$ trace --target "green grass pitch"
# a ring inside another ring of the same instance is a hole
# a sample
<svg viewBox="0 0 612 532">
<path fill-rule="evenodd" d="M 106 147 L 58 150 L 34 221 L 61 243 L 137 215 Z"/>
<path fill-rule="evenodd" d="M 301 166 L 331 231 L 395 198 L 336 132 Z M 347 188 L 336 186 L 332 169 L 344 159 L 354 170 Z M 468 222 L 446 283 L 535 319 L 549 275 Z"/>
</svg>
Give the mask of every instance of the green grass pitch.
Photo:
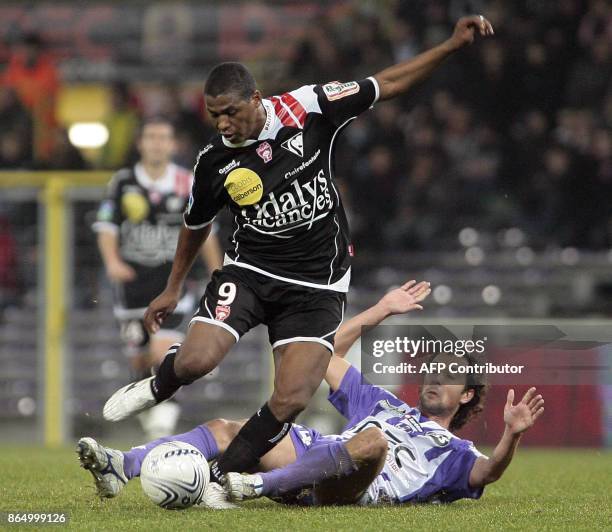
<svg viewBox="0 0 612 532">
<path fill-rule="evenodd" d="M 120 496 L 115 499 L 101 501 L 95 497 L 91 475 L 80 468 L 72 449 L 47 450 L 36 447 L 0 447 L 0 511 L 63 511 L 69 513 L 69 525 L 53 525 L 30 527 L 0 523 L 0 530 L 48 530 L 69 528 L 75 530 L 145 530 L 149 532 L 159 530 L 186 532 L 193 530 L 246 531 L 256 530 L 286 532 L 326 530 L 335 531 L 476 530 L 612 530 L 612 452 L 592 450 L 534 450 L 520 449 L 506 474 L 499 482 L 488 487 L 480 501 L 461 501 L 448 505 L 409 505 L 400 507 L 362 508 L 348 507 L 302 509 L 285 507 L 266 501 L 259 501 L 245 505 L 243 509 L 223 512 L 194 509 L 183 511 L 168 511 L 157 508 L 141 492 L 139 481 L 132 481 Z"/>
</svg>

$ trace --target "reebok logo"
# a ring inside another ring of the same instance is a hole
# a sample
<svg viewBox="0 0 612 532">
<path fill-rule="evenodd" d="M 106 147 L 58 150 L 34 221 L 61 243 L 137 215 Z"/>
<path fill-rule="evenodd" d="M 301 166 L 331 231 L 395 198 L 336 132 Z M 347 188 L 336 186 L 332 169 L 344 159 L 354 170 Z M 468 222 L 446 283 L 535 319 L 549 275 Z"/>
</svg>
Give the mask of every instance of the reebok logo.
<svg viewBox="0 0 612 532">
<path fill-rule="evenodd" d="M 301 131 L 281 144 L 281 147 L 302 158 L 303 158 L 303 135 Z"/>
</svg>

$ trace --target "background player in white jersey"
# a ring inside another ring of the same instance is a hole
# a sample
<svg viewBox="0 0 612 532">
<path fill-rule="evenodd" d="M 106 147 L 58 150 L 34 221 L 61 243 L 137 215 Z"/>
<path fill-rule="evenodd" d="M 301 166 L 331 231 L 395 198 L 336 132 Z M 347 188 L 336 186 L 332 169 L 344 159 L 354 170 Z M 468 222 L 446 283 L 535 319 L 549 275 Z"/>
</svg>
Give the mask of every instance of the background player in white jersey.
<svg viewBox="0 0 612 532">
<path fill-rule="evenodd" d="M 192 295 L 184 293 L 174 312 L 166 321 L 162 330 L 152 337 L 148 334 L 143 323 L 144 313 L 150 299 L 162 289 L 171 267 L 179 231 L 182 224 L 182 213 L 187 203 L 193 180 L 192 172 L 171 162 L 175 149 L 175 133 L 173 124 L 162 116 L 146 120 L 142 125 L 137 144 L 140 157 L 134 166 L 119 170 L 111 179 L 106 197 L 100 205 L 94 229 L 98 234 L 98 244 L 108 278 L 114 283 L 115 295 L 114 313 L 121 327 L 121 336 L 134 376 L 140 378 L 151 375 L 151 367 L 158 366 L 172 344 L 182 341 L 184 334 L 180 325 L 193 313 L 195 300 Z M 178 404 L 168 402 L 139 417 L 148 437 L 158 437 L 169 434 L 174 430 L 179 411 Z M 214 234 L 203 246 L 202 255 L 210 272 L 222 267 L 222 257 L 217 238 Z"/>
<path fill-rule="evenodd" d="M 150 332 L 155 332 L 177 305 L 183 281 L 202 242 L 207 238 L 214 217 L 223 207 L 231 210 L 235 225 L 222 270 L 213 275 L 179 352 L 168 352 L 155 378 L 134 383 L 115 393 L 104 406 L 105 419 L 116 422 L 169 398 L 181 387 L 213 370 L 242 335 L 260 323 L 266 324 L 276 360 L 274 390 L 270 400 L 246 423 L 212 471 L 219 480 L 227 472 L 249 470 L 286 435 L 295 417 L 305 408 L 325 374 L 334 346 L 334 338 L 343 317 L 345 295 L 349 288 L 351 246 L 343 206 L 333 180 L 333 146 L 339 132 L 357 116 L 378 101 L 400 96 L 426 77 L 451 54 L 474 41 L 476 34 L 486 37 L 493 33 L 490 23 L 481 16 L 460 18 L 450 39 L 408 61 L 395 65 L 361 81 L 305 86 L 285 94 L 263 99 L 249 70 L 237 63 L 225 63 L 212 70 L 204 88 L 207 110 L 219 132 L 199 154 L 192 193 L 166 288 L 150 305 L 144 319 Z"/>
<path fill-rule="evenodd" d="M 421 388 L 418 408 L 412 408 L 384 389 L 364 382 L 360 373 L 339 356 L 333 356 L 325 379 L 330 385 L 330 401 L 348 420 L 347 429 L 340 435 L 324 436 L 313 429 L 295 424 L 281 443 L 262 458 L 260 469 L 266 473 L 255 475 L 228 474 L 227 490 L 238 500 L 266 495 L 280 502 L 304 504 L 370 504 L 436 501 L 447 502 L 466 497 L 479 498 L 484 486 L 498 479 L 509 464 L 523 432 L 531 426 L 543 412 L 543 399 L 531 388 L 517 405 L 513 405 L 513 390 L 509 391 L 504 411 L 505 431 L 491 457 L 487 458 L 477 451 L 471 442 L 456 437 L 451 431 L 460 428 L 482 410 L 485 387 L 457 381 L 441 385 L 439 376 L 433 377 Z M 169 439 L 185 441 L 195 446 L 210 460 L 222 453 L 244 422 L 215 420 L 186 433 L 136 447 L 127 453 L 106 449 L 90 438 L 81 439 L 78 449 L 82 464 L 93 472 L 100 495 L 114 497 L 129 479 L 139 475 L 141 461 L 152 448 Z M 429 293 L 428 283 L 410 283 L 384 296 L 378 304 L 344 324 L 338 333 L 338 349 L 341 354 L 359 337 L 363 324 L 377 324 L 390 315 L 421 308 L 419 304 Z"/>
</svg>

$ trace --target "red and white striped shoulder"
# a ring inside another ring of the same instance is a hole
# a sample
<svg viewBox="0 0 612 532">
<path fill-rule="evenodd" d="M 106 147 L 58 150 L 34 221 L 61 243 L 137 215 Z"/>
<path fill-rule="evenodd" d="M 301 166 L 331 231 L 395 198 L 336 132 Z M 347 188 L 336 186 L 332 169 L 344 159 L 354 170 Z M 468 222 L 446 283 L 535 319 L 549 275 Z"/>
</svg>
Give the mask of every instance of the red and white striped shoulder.
<svg viewBox="0 0 612 532">
<path fill-rule="evenodd" d="M 315 85 L 307 85 L 293 91 L 282 94 L 278 96 L 272 96 L 269 100 L 273 103 L 276 115 L 284 126 L 303 128 L 308 114 L 313 113 L 321 114 L 321 109 L 318 102 L 318 97 L 314 90 Z"/>
</svg>

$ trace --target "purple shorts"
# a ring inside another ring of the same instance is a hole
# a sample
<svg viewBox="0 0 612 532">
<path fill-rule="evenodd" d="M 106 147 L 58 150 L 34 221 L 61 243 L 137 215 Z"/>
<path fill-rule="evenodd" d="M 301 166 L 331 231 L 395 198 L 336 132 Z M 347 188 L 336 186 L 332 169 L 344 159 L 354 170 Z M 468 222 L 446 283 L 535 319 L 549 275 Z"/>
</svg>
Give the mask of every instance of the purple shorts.
<svg viewBox="0 0 612 532">
<path fill-rule="evenodd" d="M 340 441 L 342 437 L 335 435 L 323 435 L 317 430 L 299 424 L 293 423 L 290 434 L 296 453 L 296 457 L 299 458 L 308 450 L 319 445 L 324 445 L 330 442 Z"/>
</svg>

